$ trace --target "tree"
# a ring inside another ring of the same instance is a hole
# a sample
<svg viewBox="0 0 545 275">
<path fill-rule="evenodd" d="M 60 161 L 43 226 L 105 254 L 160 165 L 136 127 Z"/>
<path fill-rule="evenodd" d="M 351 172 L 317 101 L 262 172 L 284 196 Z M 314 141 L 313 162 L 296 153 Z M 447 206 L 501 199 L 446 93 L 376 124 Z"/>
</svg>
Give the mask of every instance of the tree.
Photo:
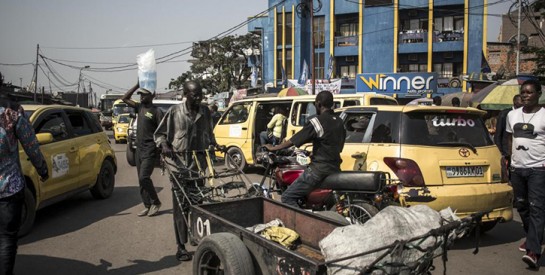
<svg viewBox="0 0 545 275">
<path fill-rule="evenodd" d="M 182 88 L 183 83 L 184 83 L 189 80 L 193 80 L 193 74 L 190 72 L 192 71 L 188 71 L 183 73 L 175 79 L 171 79 L 170 83 L 169 84 L 169 89 L 172 89 L 179 90 L 181 86 Z"/>
<path fill-rule="evenodd" d="M 207 93 L 212 94 L 229 91 L 233 88 L 240 88 L 249 86 L 249 78 L 251 74 L 251 68 L 247 67 L 249 57 L 246 52 L 247 49 L 255 49 L 259 48 L 260 42 L 259 36 L 249 33 L 242 36 L 229 36 L 197 43 L 193 45 L 192 57 L 194 58 L 189 72 L 184 73 L 176 79 L 172 79 L 169 86 L 179 88 L 186 80 L 195 79 L 199 79 L 202 85 L 207 91 Z"/>
</svg>

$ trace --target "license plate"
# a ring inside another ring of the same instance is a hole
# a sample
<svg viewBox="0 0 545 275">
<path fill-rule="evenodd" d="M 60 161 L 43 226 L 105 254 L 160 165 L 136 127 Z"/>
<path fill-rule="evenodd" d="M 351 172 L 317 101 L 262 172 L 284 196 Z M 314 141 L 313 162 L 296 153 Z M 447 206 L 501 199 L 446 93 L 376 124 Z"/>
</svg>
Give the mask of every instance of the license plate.
<svg viewBox="0 0 545 275">
<path fill-rule="evenodd" d="M 448 178 L 457 177 L 479 177 L 483 176 L 483 166 L 447 166 L 446 169 L 446 175 Z"/>
</svg>

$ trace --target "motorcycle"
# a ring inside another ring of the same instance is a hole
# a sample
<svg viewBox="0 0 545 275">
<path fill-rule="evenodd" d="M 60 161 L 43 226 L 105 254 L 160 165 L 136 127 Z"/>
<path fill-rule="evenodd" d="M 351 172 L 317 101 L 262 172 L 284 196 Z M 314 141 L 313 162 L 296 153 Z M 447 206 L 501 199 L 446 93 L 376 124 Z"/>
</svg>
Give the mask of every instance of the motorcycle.
<svg viewBox="0 0 545 275">
<path fill-rule="evenodd" d="M 390 184 L 391 180 L 389 173 L 385 172 L 342 171 L 328 176 L 323 180 L 319 188 L 314 190 L 298 203 L 301 208 L 313 211 L 333 211 L 341 215 L 352 224 L 363 224 L 385 207 L 396 204 L 397 196 L 397 186 Z M 305 150 L 295 149 L 282 150 L 277 153 L 269 152 L 264 147 L 257 155 L 256 161 L 266 168 L 260 183 L 255 183 L 252 190 L 266 197 L 274 199 L 276 194 L 281 195 L 304 171 L 306 167 L 310 162 L 309 152 Z"/>
</svg>

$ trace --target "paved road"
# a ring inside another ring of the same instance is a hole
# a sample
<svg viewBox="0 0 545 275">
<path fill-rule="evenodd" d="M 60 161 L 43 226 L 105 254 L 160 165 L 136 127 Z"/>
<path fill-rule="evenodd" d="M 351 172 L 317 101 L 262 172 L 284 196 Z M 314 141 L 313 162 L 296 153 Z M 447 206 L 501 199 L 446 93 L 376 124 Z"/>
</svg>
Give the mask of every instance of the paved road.
<svg viewBox="0 0 545 275">
<path fill-rule="evenodd" d="M 172 220 L 172 204 L 168 178 L 162 175 L 158 168 L 152 176 L 163 204 L 159 217 L 137 217 L 136 213 L 142 209 L 136 176 L 136 168 L 128 166 L 125 157 L 125 145 L 112 143 L 118 160 L 118 171 L 116 177 L 116 188 L 111 198 L 104 200 L 94 200 L 88 192 L 77 195 L 65 201 L 39 211 L 33 231 L 27 236 L 21 239 L 16 265 L 16 274 L 191 274 L 191 263 L 186 262 L 180 263 L 174 258 L 175 248 Z M 516 249 L 523 238 L 520 222 L 516 221 L 499 225 L 495 229 L 481 237 L 480 254 L 472 255 L 474 243 L 473 239 L 464 239 L 458 242 L 453 250 L 449 251 L 447 267 L 448 274 L 539 274 L 540 272 L 526 270 L 525 265 L 521 260 L 523 254 Z M 441 263 L 437 261 L 435 274 L 442 274 L 443 270 Z M 257 175 L 252 175 L 253 180 L 259 179 Z M 545 261 L 540 265 L 545 266 Z"/>
</svg>

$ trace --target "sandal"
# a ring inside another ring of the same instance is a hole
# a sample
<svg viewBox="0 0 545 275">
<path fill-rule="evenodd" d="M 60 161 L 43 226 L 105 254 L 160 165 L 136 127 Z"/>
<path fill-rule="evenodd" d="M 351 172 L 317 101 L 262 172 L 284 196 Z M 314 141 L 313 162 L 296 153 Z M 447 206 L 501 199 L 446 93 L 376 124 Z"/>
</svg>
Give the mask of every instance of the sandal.
<svg viewBox="0 0 545 275">
<path fill-rule="evenodd" d="M 178 250 L 176 254 L 176 259 L 179 261 L 188 261 L 192 260 L 192 256 L 187 250 L 183 249 L 178 249 Z"/>
</svg>

